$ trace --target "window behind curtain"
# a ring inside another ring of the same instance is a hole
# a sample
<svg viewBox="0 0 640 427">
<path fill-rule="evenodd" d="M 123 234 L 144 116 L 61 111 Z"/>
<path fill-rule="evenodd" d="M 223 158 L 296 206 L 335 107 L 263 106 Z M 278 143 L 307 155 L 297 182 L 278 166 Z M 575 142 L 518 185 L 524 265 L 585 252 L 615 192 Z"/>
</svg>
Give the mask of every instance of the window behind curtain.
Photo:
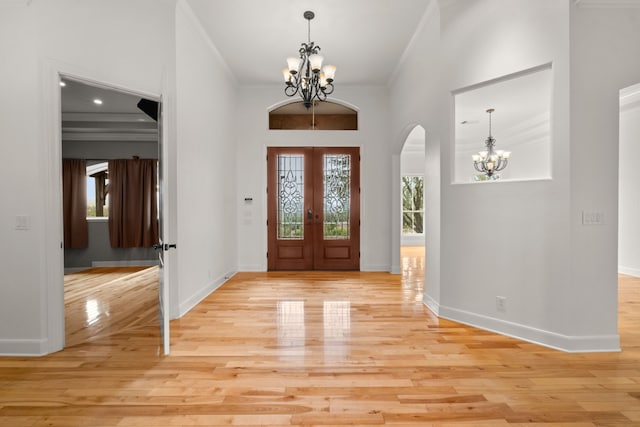
<svg viewBox="0 0 640 427">
<path fill-rule="evenodd" d="M 94 161 L 86 167 L 87 195 L 87 218 L 93 218 L 108 217 L 108 207 L 109 203 L 108 190 L 108 163 L 105 161 Z"/>
<path fill-rule="evenodd" d="M 423 234 L 424 220 L 424 177 L 420 176 L 402 176 L 402 220 L 403 234 Z"/>
</svg>

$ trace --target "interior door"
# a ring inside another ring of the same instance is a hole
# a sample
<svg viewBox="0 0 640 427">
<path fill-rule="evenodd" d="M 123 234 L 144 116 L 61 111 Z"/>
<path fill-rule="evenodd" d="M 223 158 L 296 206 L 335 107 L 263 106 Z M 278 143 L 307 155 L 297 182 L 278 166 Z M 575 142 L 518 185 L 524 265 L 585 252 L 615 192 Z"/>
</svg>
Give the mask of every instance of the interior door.
<svg viewBox="0 0 640 427">
<path fill-rule="evenodd" d="M 269 147 L 268 155 L 268 270 L 359 270 L 359 231 L 360 227 L 359 172 L 359 147 Z"/>
<path fill-rule="evenodd" d="M 158 223 L 159 245 L 156 246 L 159 260 L 158 288 L 159 304 L 159 320 L 163 351 L 166 356 L 170 353 L 169 303 L 168 292 L 168 275 L 165 266 L 165 259 L 164 252 L 169 249 L 169 245 L 165 243 L 164 236 L 164 205 L 165 199 L 163 195 L 165 191 L 164 171 L 165 165 L 163 161 L 163 127 L 162 102 L 159 102 L 157 119 L 158 129 Z"/>
</svg>

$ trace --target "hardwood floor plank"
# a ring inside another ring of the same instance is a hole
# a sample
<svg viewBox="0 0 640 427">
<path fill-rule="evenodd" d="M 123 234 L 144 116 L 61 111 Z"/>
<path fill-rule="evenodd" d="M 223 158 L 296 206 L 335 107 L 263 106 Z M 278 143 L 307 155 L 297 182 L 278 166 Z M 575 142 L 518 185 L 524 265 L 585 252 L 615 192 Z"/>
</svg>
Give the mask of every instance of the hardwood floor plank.
<svg viewBox="0 0 640 427">
<path fill-rule="evenodd" d="M 419 248 L 410 248 L 402 256 L 403 275 L 355 272 L 239 273 L 182 318 L 172 322 L 171 357 L 162 357 L 157 319 L 157 271 L 98 270 L 69 278 L 67 317 L 70 346 L 63 351 L 41 358 L 0 358 L 0 427 L 85 426 L 198 426 L 381 425 L 435 427 L 508 426 L 547 427 L 640 426 L 640 279 L 619 276 L 621 353 L 568 354 L 437 318 L 422 304 L 424 257 Z"/>
</svg>

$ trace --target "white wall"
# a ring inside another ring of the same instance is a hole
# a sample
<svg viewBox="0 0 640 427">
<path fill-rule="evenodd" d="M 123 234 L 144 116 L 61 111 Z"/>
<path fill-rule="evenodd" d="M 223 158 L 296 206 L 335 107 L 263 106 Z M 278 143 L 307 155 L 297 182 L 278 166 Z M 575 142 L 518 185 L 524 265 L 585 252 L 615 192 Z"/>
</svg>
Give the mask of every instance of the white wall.
<svg viewBox="0 0 640 427">
<path fill-rule="evenodd" d="M 176 40 L 177 138 L 177 194 L 178 250 L 179 316 L 185 313 L 220 285 L 237 270 L 236 259 L 236 214 L 237 192 L 235 182 L 236 173 L 235 132 L 235 84 L 231 75 L 186 3 L 181 2 L 176 12 Z"/>
<path fill-rule="evenodd" d="M 576 39 L 569 32 L 570 2 L 484 0 L 471 3 L 458 2 L 443 15 L 443 49 L 446 54 L 444 84 L 451 90 L 547 63 L 553 63 L 552 130 L 552 179 L 548 181 L 454 185 L 443 185 L 443 281 L 441 311 L 444 316 L 570 351 L 616 350 L 619 345 L 616 322 L 617 313 L 614 271 L 609 264 L 615 256 L 608 237 L 602 235 L 601 246 L 579 237 L 586 231 L 575 212 L 576 196 L 583 187 L 575 171 L 584 169 L 584 151 L 598 152 L 594 145 L 584 143 L 587 118 L 574 114 L 577 110 L 594 101 L 575 97 L 574 87 L 577 75 L 587 68 L 598 74 L 596 63 L 612 64 L 616 61 L 596 61 L 588 65 L 574 62 Z M 445 179 L 450 179 L 451 148 L 443 144 L 443 166 Z M 506 311 L 499 311 L 496 305 L 496 296 L 507 297 Z M 591 55 L 593 42 L 583 45 Z M 608 231 L 591 227 L 592 234 Z M 593 31 L 586 24 L 584 32 Z M 443 138 L 451 131 L 444 129 Z M 592 80 L 594 86 L 602 85 Z"/>
<path fill-rule="evenodd" d="M 425 245 L 426 263 L 424 300 L 436 313 L 440 298 L 441 246 L 440 236 L 441 214 L 440 194 L 441 178 L 439 124 L 444 107 L 437 101 L 442 98 L 440 82 L 440 19 L 438 3 L 434 1 L 430 4 L 420 22 L 419 27 L 403 55 L 400 63 L 391 79 L 390 98 L 391 130 L 391 153 L 399 158 L 405 140 L 416 125 L 421 125 L 425 130 L 425 150 L 423 172 L 425 176 Z M 399 213 L 392 221 L 391 228 L 397 235 L 392 241 L 392 272 L 400 273 L 400 217 Z M 392 177 L 392 184 L 397 190 L 392 201 L 395 206 L 401 206 L 400 185 L 400 165 L 398 165 L 398 173 Z"/>
<path fill-rule="evenodd" d="M 40 354 L 60 348 L 64 334 L 62 327 L 63 311 L 60 189 L 59 90 L 55 73 L 63 72 L 147 94 L 158 95 L 168 90 L 163 83 L 163 74 L 173 67 L 174 37 L 173 24 L 174 2 L 169 0 L 114 1 L 84 0 L 61 0 L 54 2 L 0 2 L 0 42 L 4 58 L 13 66 L 0 69 L 2 96 L 0 100 L 2 155 L 7 165 L 0 173 L 3 199 L 9 201 L 0 206 L 1 229 L 0 237 L 13 243 L 5 246 L 1 255 L 3 276 L 0 294 L 0 354 Z M 30 217 L 30 230 L 18 232 L 14 230 L 16 214 Z"/>
<path fill-rule="evenodd" d="M 576 307 L 572 302 L 570 239 L 569 120 L 569 3 L 552 0 L 538 1 L 477 0 L 440 2 L 440 40 L 429 34 L 432 25 L 423 28 L 392 90 L 393 132 L 402 131 L 404 123 L 421 120 L 431 120 L 423 125 L 427 131 L 427 173 L 438 169 L 430 162 L 439 155 L 441 171 L 441 233 L 440 248 L 429 249 L 429 210 L 427 214 L 427 273 L 425 301 L 435 312 L 445 317 L 568 350 L 617 349 L 617 336 L 610 326 L 583 328 L 572 320 L 574 314 L 582 318 L 600 308 L 595 306 Z M 552 126 L 552 179 L 532 182 L 499 182 L 483 185 L 453 184 L 453 91 L 548 63 L 553 63 Z M 440 277 L 429 277 L 431 257 L 439 249 Z M 496 311 L 496 296 L 507 297 L 506 312 Z M 441 146 L 430 152 L 430 132 L 438 134 Z M 406 82 L 417 80 L 427 83 L 418 91 Z M 434 72 L 439 57 L 441 68 Z"/>
<path fill-rule="evenodd" d="M 425 165 L 424 153 L 418 152 L 411 152 L 403 151 L 401 155 L 401 175 L 424 175 Z M 424 138 L 423 141 L 424 144 Z"/>
<path fill-rule="evenodd" d="M 621 91 L 619 142 L 620 146 L 619 185 L 619 220 L 618 227 L 619 233 L 618 272 L 640 277 L 640 184 L 640 170 L 637 166 L 637 161 L 640 157 L 640 96 L 640 83 Z"/>
<path fill-rule="evenodd" d="M 360 268 L 364 271 L 390 271 L 390 231 L 389 226 L 391 213 L 390 192 L 391 171 L 389 165 L 389 105 L 387 89 L 379 87 L 337 87 L 331 98 L 352 104 L 359 112 L 358 131 L 324 131 L 268 130 L 268 109 L 278 103 L 289 100 L 283 93 L 283 87 L 243 87 L 239 89 L 235 124 L 237 132 L 237 191 L 233 204 L 238 210 L 238 248 L 239 269 L 243 271 L 263 271 L 267 269 L 266 255 L 267 249 L 266 204 L 266 146 L 359 146 L 361 157 L 361 255 Z M 253 198 L 253 203 L 244 203 L 246 197 Z"/>
<path fill-rule="evenodd" d="M 571 57 L 571 184 L 571 243 L 572 247 L 570 300 L 566 304 L 567 313 L 571 315 L 571 324 L 582 334 L 617 334 L 617 271 L 618 189 L 619 93 L 620 89 L 636 84 L 640 75 L 640 56 L 637 51 L 640 38 L 640 8 L 573 7 L 571 21 L 572 52 Z M 603 214 L 605 224 L 582 226 L 581 219 L 583 212 L 598 212 Z M 603 147 L 609 155 L 602 157 Z"/>
<path fill-rule="evenodd" d="M 0 170 L 0 194 L 2 198 L 0 205 L 0 240 L 5 243 L 0 247 L 0 331 L 0 353 L 23 353 L 40 352 L 47 337 L 43 326 L 42 293 L 44 266 L 43 236 L 44 232 L 44 192 L 41 187 L 44 177 L 40 170 L 42 163 L 39 153 L 42 148 L 38 133 L 37 50 L 36 24 L 29 10 L 23 2 L 1 2 L 0 7 L 0 51 L 5 61 L 0 70 L 0 154 L 4 164 Z M 15 231 L 16 215 L 28 215 L 30 219 L 30 229 L 26 231 Z"/>
</svg>

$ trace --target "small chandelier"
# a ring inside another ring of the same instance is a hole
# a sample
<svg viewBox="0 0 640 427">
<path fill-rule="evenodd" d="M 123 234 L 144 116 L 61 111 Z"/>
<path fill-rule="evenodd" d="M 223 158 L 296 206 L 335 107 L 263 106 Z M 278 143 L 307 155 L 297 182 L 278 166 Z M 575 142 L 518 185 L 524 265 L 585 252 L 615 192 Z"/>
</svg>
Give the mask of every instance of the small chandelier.
<svg viewBox="0 0 640 427">
<path fill-rule="evenodd" d="M 305 11 L 303 15 L 308 21 L 308 43 L 302 43 L 299 52 L 299 57 L 291 57 L 287 58 L 288 67 L 282 70 L 285 82 L 285 94 L 290 97 L 299 94 L 303 100 L 304 105 L 307 109 L 311 107 L 315 100 L 324 101 L 328 95 L 332 93 L 334 89 L 333 83 L 336 67 L 332 65 L 326 65 L 322 67 L 323 58 L 319 53 L 321 49 L 310 40 L 310 22 L 315 16 L 314 12 L 310 11 Z"/>
<path fill-rule="evenodd" d="M 506 168 L 511 153 L 508 151 L 498 150 L 494 150 L 495 140 L 491 134 L 491 115 L 495 110 L 491 108 L 485 111 L 489 114 L 489 135 L 485 142 L 486 147 L 486 151 L 481 151 L 477 154 L 472 155 L 475 169 L 479 172 L 483 173 L 488 177 L 494 179 L 500 178 L 498 175 L 493 174 Z"/>
</svg>

